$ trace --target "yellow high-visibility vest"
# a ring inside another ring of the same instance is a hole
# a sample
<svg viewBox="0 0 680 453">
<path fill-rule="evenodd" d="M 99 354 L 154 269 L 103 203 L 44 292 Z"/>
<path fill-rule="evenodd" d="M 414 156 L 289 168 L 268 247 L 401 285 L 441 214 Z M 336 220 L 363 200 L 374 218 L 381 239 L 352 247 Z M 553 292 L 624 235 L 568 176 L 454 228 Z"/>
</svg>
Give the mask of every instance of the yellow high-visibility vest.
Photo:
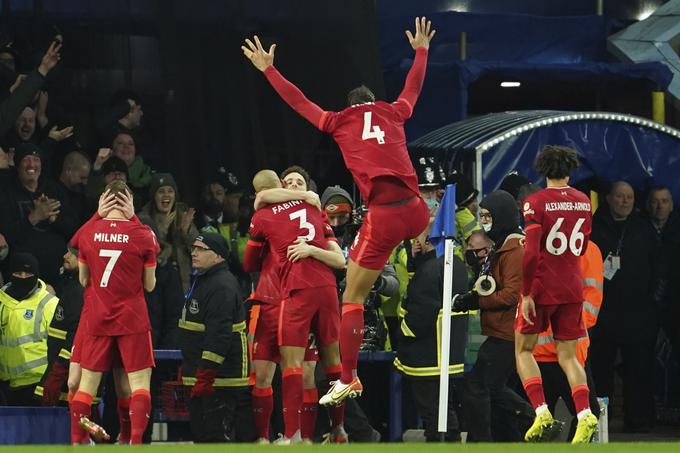
<svg viewBox="0 0 680 453">
<path fill-rule="evenodd" d="M 38 287 L 30 297 L 19 302 L 5 293 L 6 286 L 0 289 L 0 380 L 9 381 L 11 389 L 38 383 L 46 370 L 47 362 L 47 333 L 59 299 L 46 290 L 46 285 L 42 280 L 38 280 Z"/>
</svg>

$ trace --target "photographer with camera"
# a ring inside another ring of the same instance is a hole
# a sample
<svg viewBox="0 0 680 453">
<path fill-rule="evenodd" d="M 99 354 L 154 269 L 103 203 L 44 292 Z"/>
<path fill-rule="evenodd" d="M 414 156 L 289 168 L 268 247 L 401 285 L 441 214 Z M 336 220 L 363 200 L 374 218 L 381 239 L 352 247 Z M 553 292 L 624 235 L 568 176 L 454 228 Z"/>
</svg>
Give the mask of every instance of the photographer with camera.
<svg viewBox="0 0 680 453">
<path fill-rule="evenodd" d="M 380 309 L 381 300 L 380 296 L 391 297 L 399 293 L 399 281 L 393 265 L 385 264 L 383 271 L 377 279 L 364 303 L 364 335 L 360 350 L 384 350 L 387 330 L 383 315 Z M 321 199 L 321 205 L 328 217 L 328 221 L 344 254 L 348 256 L 349 250 L 363 221 L 363 206 L 355 207 L 352 199 L 348 192 L 338 186 L 329 186 L 323 193 Z M 345 277 L 346 269 L 336 270 L 339 292 L 343 293 L 345 286 Z"/>
<path fill-rule="evenodd" d="M 465 260 L 478 277 L 472 291 L 456 298 L 452 310 L 458 312 L 480 308 L 482 334 L 488 337 L 481 346 L 473 370 L 466 375 L 466 390 L 464 394 L 464 412 L 468 430 L 468 441 L 480 442 L 503 441 L 520 441 L 522 435 L 533 419 L 533 411 L 530 405 L 507 386 L 507 381 L 515 370 L 514 341 L 513 325 L 521 288 L 523 249 L 524 236 L 519 227 L 519 213 L 515 200 L 508 192 L 498 190 L 488 195 L 480 204 L 480 218 L 483 229 L 472 234 L 468 240 Z M 526 422 L 526 426 L 517 426 L 521 422 Z"/>
</svg>

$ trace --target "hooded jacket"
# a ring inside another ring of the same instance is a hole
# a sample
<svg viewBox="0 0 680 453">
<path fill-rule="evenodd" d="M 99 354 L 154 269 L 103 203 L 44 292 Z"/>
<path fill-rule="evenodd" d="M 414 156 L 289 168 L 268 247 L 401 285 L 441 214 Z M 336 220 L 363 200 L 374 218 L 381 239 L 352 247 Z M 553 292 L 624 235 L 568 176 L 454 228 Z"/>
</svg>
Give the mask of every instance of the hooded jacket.
<svg viewBox="0 0 680 453">
<path fill-rule="evenodd" d="M 523 243 L 524 236 L 519 227 L 519 211 L 515 200 L 510 193 L 501 190 L 493 192 L 483 199 L 479 206 L 489 211 L 492 218 L 492 229 L 486 234 L 496 243 L 496 251 L 492 259 L 491 274 L 497 283 L 497 289 L 490 296 L 480 296 L 479 301 L 481 312 L 481 322 L 482 334 L 510 341 L 514 341 L 514 321 L 518 303 L 521 296 L 522 277 Z"/>
</svg>

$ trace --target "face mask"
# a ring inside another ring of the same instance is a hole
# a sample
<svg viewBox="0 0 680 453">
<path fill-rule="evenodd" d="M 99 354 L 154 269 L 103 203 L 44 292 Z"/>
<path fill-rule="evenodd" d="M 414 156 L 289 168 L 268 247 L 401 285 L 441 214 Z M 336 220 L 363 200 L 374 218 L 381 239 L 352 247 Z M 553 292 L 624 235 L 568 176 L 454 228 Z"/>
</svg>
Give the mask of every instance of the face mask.
<svg viewBox="0 0 680 453">
<path fill-rule="evenodd" d="M 465 261 L 471 268 L 476 269 L 480 266 L 479 261 L 479 259 L 476 254 L 474 250 L 466 250 L 465 253 Z"/>
<path fill-rule="evenodd" d="M 492 223 L 483 223 L 481 225 L 484 231 L 488 233 L 491 229 L 492 229 L 493 225 Z"/>
<path fill-rule="evenodd" d="M 11 284 L 6 292 L 12 297 L 16 300 L 22 300 L 35 288 L 38 279 L 37 276 L 33 276 L 26 278 L 22 278 L 11 276 L 10 280 Z"/>
<path fill-rule="evenodd" d="M 439 202 L 437 199 L 431 198 L 427 198 L 429 199 L 425 199 L 425 201 L 427 205 L 429 210 L 431 211 L 439 206 Z"/>
<path fill-rule="evenodd" d="M 332 226 L 331 225 L 331 229 L 332 229 L 335 236 L 339 241 L 341 241 L 345 233 L 347 224 L 342 224 L 344 225 Z"/>
</svg>

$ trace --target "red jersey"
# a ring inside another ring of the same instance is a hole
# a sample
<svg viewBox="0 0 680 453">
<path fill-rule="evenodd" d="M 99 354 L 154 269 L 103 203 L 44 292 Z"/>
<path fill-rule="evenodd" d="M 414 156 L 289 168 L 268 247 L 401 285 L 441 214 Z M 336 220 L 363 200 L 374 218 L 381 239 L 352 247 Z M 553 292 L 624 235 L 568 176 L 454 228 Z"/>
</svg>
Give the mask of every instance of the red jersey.
<svg viewBox="0 0 680 453">
<path fill-rule="evenodd" d="M 285 299 L 294 289 L 312 288 L 328 286 L 335 286 L 336 282 L 332 270 L 324 263 L 313 258 L 307 258 L 292 262 L 287 259 L 287 248 L 299 238 L 303 238 L 311 245 L 325 249 L 327 240 L 334 240 L 332 229 L 323 222 L 321 211 L 303 201 L 296 200 L 287 202 L 269 205 L 256 211 L 251 220 L 250 233 L 252 242 L 264 246 L 266 241 L 269 246 L 269 253 L 276 255 L 280 264 L 281 296 Z"/>
<path fill-rule="evenodd" d="M 331 134 L 339 146 L 345 163 L 352 175 L 363 198 L 370 201 L 373 197 L 371 180 L 380 176 L 393 176 L 399 179 L 415 194 L 419 194 L 417 176 L 408 154 L 403 122 L 411 116 L 411 106 L 402 98 L 393 103 L 379 102 L 354 105 L 339 112 L 325 112 L 320 123 L 320 129 Z"/>
<path fill-rule="evenodd" d="M 150 325 L 146 303 L 144 296 L 143 279 L 144 268 L 156 266 L 156 256 L 160 248 L 150 228 L 137 222 L 120 219 L 101 219 L 91 223 L 77 233 L 76 238 L 79 251 L 78 260 L 89 267 L 90 279 L 84 293 L 84 313 L 88 314 L 83 324 L 88 334 L 98 336 L 117 336 L 144 332 L 150 330 Z"/>
<path fill-rule="evenodd" d="M 280 269 L 281 265 L 279 261 L 279 255 L 270 251 L 268 246 L 264 245 L 261 269 L 259 275 L 257 287 L 255 291 L 254 299 L 264 304 L 269 304 L 276 305 L 280 304 L 282 298 L 281 293 Z"/>
<path fill-rule="evenodd" d="M 532 296 L 536 304 L 550 304 L 581 303 L 583 299 L 583 286 L 580 263 L 580 258 L 587 246 L 591 230 L 592 218 L 590 201 L 586 195 L 568 186 L 544 189 L 527 197 L 523 207 L 526 235 L 526 247 L 523 262 L 523 281 L 522 294 Z"/>
<path fill-rule="evenodd" d="M 287 80 L 272 66 L 265 69 L 264 74 L 277 92 L 289 105 L 319 129 L 331 134 L 340 147 L 346 167 L 351 172 L 363 198 L 370 202 L 376 195 L 373 190 L 373 179 L 384 176 L 397 178 L 413 195 L 419 195 L 417 176 L 408 154 L 403 124 L 411 115 L 424 81 L 428 50 L 422 47 L 417 49 L 413 65 L 408 75 L 403 89 L 396 102 L 392 103 L 378 102 L 355 105 L 338 112 L 325 111 L 305 97 L 301 91 Z"/>
</svg>

